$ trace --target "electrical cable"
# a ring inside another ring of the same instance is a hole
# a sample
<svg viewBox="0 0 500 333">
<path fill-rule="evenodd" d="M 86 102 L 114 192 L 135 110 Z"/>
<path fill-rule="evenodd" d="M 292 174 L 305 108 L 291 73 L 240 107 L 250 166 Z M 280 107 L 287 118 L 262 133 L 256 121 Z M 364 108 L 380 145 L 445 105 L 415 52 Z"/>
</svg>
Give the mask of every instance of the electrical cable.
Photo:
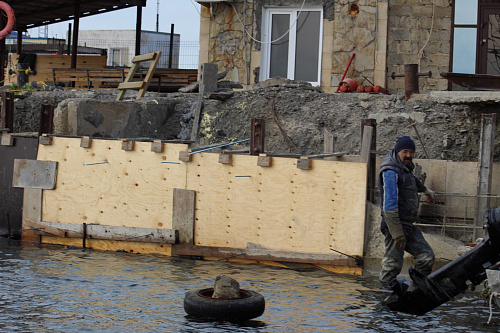
<svg viewBox="0 0 500 333">
<path fill-rule="evenodd" d="M 306 0 L 304 0 L 296 18 L 293 23 L 289 28 L 283 35 L 276 39 L 268 42 L 258 40 L 255 38 L 250 34 L 241 20 L 236 9 L 232 3 L 230 3 L 234 10 L 236 15 L 239 22 L 243 27 L 243 31 L 254 41 L 261 44 L 271 44 L 276 42 L 288 35 L 288 34 L 291 30 L 296 24 L 302 12 L 306 2 Z"/>
</svg>

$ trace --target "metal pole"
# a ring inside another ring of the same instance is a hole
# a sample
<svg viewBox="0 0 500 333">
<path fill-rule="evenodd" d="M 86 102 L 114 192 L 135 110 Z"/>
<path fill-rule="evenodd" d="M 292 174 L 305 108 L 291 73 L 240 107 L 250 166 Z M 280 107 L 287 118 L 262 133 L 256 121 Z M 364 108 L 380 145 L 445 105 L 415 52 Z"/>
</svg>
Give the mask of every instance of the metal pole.
<svg viewBox="0 0 500 333">
<path fill-rule="evenodd" d="M 78 41 L 79 26 L 80 10 L 80 0 L 75 0 L 74 17 L 73 41 L 71 57 L 71 68 L 76 68 L 77 66 Z"/>
<path fill-rule="evenodd" d="M 171 24 L 170 40 L 169 51 L 169 69 L 172 69 L 173 57 L 173 52 L 174 34 L 174 24 Z"/>
<path fill-rule="evenodd" d="M 136 56 L 141 54 L 141 41 L 142 21 L 142 6 L 138 4 L 137 8 L 137 12 L 136 29 L 136 41 L 135 54 Z"/>
<path fill-rule="evenodd" d="M 68 25 L 68 37 L 67 44 L 68 42 L 67 47 L 67 53 L 68 55 L 71 54 L 71 39 L 72 29 L 72 25 L 70 22 Z"/>
</svg>

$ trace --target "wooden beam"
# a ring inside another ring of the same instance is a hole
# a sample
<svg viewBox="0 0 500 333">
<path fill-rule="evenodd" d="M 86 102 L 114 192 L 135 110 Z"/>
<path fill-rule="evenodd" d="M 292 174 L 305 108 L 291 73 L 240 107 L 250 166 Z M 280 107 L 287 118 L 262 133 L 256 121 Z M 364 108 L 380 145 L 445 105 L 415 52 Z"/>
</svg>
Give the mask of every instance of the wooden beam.
<svg viewBox="0 0 500 333">
<path fill-rule="evenodd" d="M 171 229 L 160 229 L 146 228 L 126 227 L 92 224 L 86 224 L 86 237 L 89 239 L 94 239 L 120 241 L 145 242 L 152 243 L 175 244 L 178 238 L 178 231 Z M 44 235 L 49 235 L 61 237 L 80 238 L 84 236 L 83 224 L 44 222 L 36 222 L 28 219 L 23 219 L 23 228 L 40 228 L 39 234 Z"/>
<path fill-rule="evenodd" d="M 172 248 L 172 255 L 177 256 L 216 257 L 214 258 L 229 259 L 234 258 L 261 261 L 277 261 L 328 265 L 351 266 L 358 266 L 355 259 L 339 255 L 325 255 L 317 256 L 317 254 L 307 253 L 301 253 L 289 251 L 278 251 L 253 249 L 235 248 L 212 247 L 206 246 L 180 245 L 174 245 Z"/>
<path fill-rule="evenodd" d="M 194 232 L 196 196 L 196 192 L 193 190 L 174 188 L 173 199 L 172 225 L 173 229 L 179 230 L 179 244 L 194 244 Z"/>
<path fill-rule="evenodd" d="M 492 174 L 494 145 L 496 126 L 496 114 L 482 114 L 482 124 L 479 157 L 479 164 L 477 188 L 476 208 L 475 229 L 474 228 L 473 238 L 476 239 L 480 237 L 484 237 L 484 231 L 483 226 L 486 220 L 486 212 L 489 207 L 490 199 Z"/>
</svg>

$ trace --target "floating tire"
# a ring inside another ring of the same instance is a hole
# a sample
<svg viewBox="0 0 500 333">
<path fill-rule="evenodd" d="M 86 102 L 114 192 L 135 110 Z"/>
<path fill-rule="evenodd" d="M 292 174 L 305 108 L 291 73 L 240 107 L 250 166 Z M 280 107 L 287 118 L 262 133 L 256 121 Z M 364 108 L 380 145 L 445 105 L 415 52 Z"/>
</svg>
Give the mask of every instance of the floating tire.
<svg viewBox="0 0 500 333">
<path fill-rule="evenodd" d="M 265 301 L 263 296 L 256 292 L 240 289 L 240 298 L 230 299 L 226 299 L 212 298 L 213 288 L 209 288 L 195 291 L 190 291 L 185 295 L 184 302 L 184 309 L 187 314 L 194 317 L 210 319 L 233 321 L 243 321 L 258 317 L 264 313 L 265 307 Z"/>
<path fill-rule="evenodd" d="M 0 10 L 4 11 L 7 16 L 7 23 L 4 28 L 0 31 L 0 39 L 2 39 L 9 35 L 14 28 L 15 24 L 15 17 L 14 12 L 12 9 L 6 2 L 0 1 Z"/>
</svg>

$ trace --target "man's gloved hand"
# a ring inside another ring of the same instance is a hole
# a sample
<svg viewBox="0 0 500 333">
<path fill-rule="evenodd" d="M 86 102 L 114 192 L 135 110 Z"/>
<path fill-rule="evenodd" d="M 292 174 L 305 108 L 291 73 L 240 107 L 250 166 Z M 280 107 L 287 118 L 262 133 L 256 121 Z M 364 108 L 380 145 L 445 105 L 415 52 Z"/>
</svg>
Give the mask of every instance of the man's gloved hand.
<svg viewBox="0 0 500 333">
<path fill-rule="evenodd" d="M 395 239 L 394 240 L 395 246 L 398 248 L 404 249 L 406 245 L 406 240 L 405 236 L 402 236 Z"/>
<path fill-rule="evenodd" d="M 424 193 L 427 197 L 427 202 L 430 203 L 435 203 L 436 201 L 436 197 L 435 192 L 427 188 L 424 192 Z"/>
</svg>

